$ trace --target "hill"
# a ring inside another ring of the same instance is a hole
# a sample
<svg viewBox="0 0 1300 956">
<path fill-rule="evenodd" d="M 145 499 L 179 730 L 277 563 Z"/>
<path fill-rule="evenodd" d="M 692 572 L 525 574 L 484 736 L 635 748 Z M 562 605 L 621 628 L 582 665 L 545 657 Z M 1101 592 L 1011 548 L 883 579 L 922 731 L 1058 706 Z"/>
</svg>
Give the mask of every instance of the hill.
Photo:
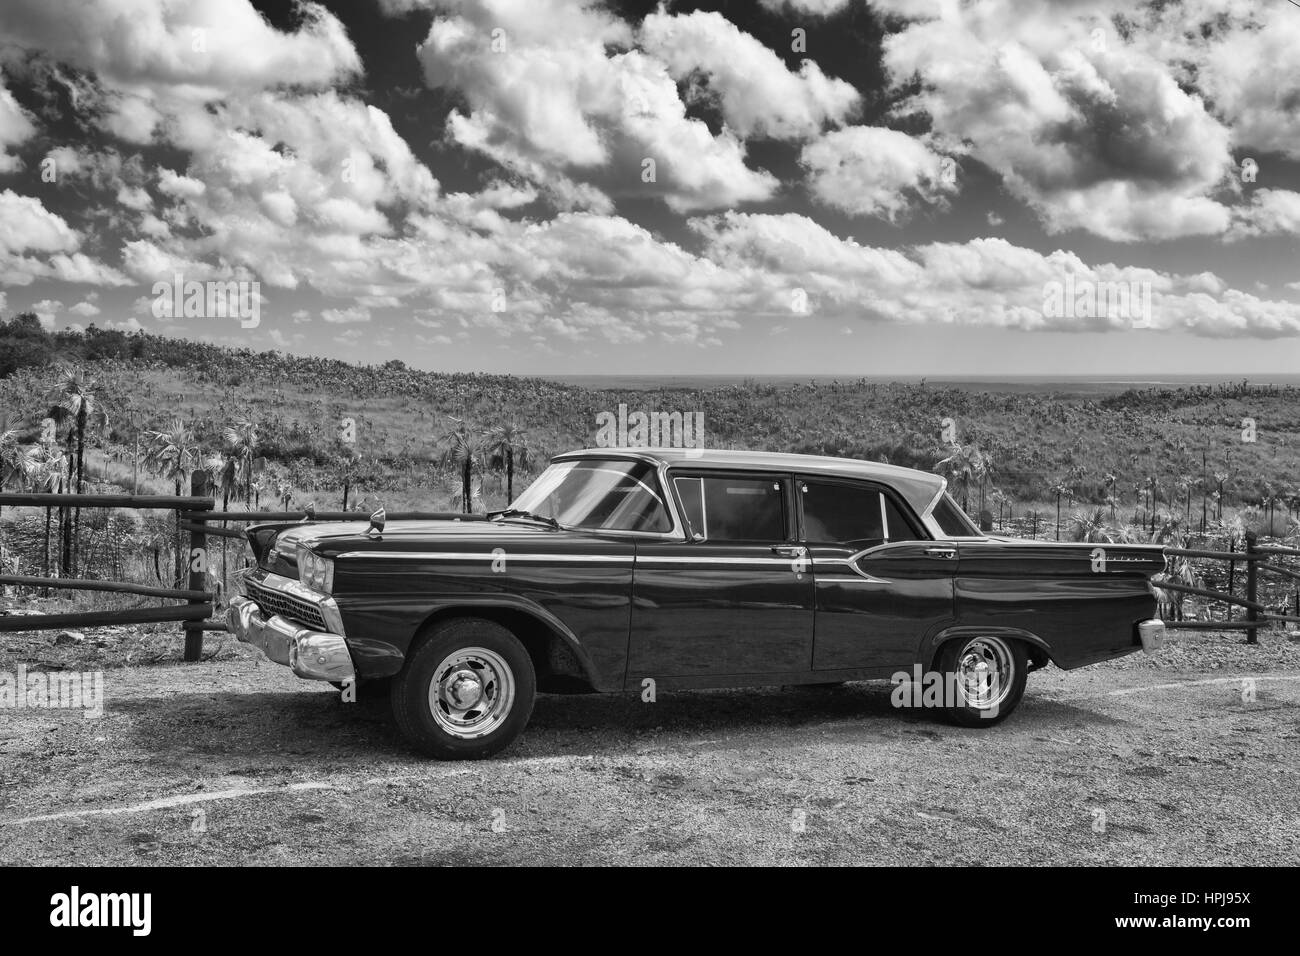
<svg viewBox="0 0 1300 956">
<path fill-rule="evenodd" d="M 509 423 L 527 432 L 528 455 L 515 489 L 553 453 L 596 444 L 597 416 L 626 404 L 629 410 L 703 413 L 706 445 L 835 455 L 884 461 L 931 470 L 958 445 L 977 450 L 993 467 L 970 480 L 971 508 L 981 489 L 1016 503 L 1053 502 L 1059 487 L 1067 500 L 1135 509 L 1149 501 L 1153 479 L 1157 503 L 1177 513 L 1213 511 L 1217 491 L 1230 504 L 1300 503 L 1296 455 L 1300 433 L 1300 388 L 1241 384 L 1130 390 L 1100 398 L 1066 392 L 1002 393 L 920 384 L 854 382 L 776 385 L 749 381 L 717 388 L 593 389 L 531 377 L 415 371 L 396 359 L 378 366 L 229 348 L 147 334 L 98 329 L 46 333 L 32 315 L 0 323 L 0 416 L 22 418 L 20 441 L 36 441 L 57 365 L 84 367 L 108 415 L 108 427 L 89 436 L 92 470 L 120 485 L 138 437 L 177 418 L 190 424 L 201 449 L 218 452 L 226 425 L 245 420 L 256 426 L 257 454 L 297 502 L 314 498 L 328 504 L 345 480 L 396 505 L 444 508 L 460 487 L 455 468 L 440 461 L 455 417 L 472 433 Z M 493 508 L 505 499 L 500 477 L 484 468 L 484 497 Z M 355 446 L 342 446 L 337 438 L 340 419 L 355 421 Z"/>
</svg>

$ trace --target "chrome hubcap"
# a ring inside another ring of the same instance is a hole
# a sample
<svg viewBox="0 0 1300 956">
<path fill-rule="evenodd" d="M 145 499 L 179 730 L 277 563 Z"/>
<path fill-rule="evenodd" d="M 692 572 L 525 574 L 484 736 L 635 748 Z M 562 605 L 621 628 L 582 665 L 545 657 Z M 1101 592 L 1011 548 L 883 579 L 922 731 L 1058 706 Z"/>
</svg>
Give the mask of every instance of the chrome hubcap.
<svg viewBox="0 0 1300 956">
<path fill-rule="evenodd" d="M 462 648 L 446 657 L 435 670 L 429 691 L 429 705 L 432 716 L 439 727 L 456 737 L 466 739 L 481 737 L 492 732 L 507 718 L 513 704 L 515 689 L 513 673 L 502 657 L 493 651 L 479 647 Z"/>
<path fill-rule="evenodd" d="M 1000 705 L 1009 695 L 1014 677 L 1014 658 L 1010 648 L 1005 641 L 996 637 L 980 637 L 973 640 L 962 650 L 957 663 L 957 675 L 958 685 L 966 706 L 979 710 L 991 709 Z"/>
</svg>

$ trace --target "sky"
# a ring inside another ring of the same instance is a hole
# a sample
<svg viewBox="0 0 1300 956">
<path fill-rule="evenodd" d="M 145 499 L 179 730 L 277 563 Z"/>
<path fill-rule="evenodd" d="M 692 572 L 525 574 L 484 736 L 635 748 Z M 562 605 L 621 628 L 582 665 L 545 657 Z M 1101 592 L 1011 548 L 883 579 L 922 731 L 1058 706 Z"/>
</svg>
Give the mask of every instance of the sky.
<svg viewBox="0 0 1300 956">
<path fill-rule="evenodd" d="M 1101 0 L 732 0 L 705 4 L 563 0 L 365 0 L 319 3 L 177 0 L 5 0 L 0 6 L 0 317 L 32 310 L 48 328 L 104 326 L 371 363 L 398 359 L 416 368 L 542 374 L 1132 375 L 1281 373 L 1300 370 L 1300 7 L 1287 0 L 1132 3 Z M 198 283 L 240 283 L 245 313 L 170 314 L 176 283 L 188 292 Z"/>
</svg>

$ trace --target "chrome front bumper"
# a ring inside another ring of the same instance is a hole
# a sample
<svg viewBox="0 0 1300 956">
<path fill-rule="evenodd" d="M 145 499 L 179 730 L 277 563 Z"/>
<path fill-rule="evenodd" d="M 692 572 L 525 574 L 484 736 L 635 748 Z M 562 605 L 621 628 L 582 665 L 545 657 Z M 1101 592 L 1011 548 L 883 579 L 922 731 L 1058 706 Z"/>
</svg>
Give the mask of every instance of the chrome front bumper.
<svg viewBox="0 0 1300 956">
<path fill-rule="evenodd" d="M 290 667 L 298 677 L 341 683 L 355 679 L 355 669 L 344 639 L 341 635 L 306 629 L 279 615 L 264 616 L 257 604 L 246 597 L 238 596 L 232 598 L 226 613 L 227 628 L 240 641 L 260 648 L 271 661 Z"/>
<path fill-rule="evenodd" d="M 1137 628 L 1143 649 L 1148 654 L 1155 654 L 1164 644 L 1166 630 L 1164 622 L 1159 619 L 1148 619 L 1138 623 Z"/>
</svg>

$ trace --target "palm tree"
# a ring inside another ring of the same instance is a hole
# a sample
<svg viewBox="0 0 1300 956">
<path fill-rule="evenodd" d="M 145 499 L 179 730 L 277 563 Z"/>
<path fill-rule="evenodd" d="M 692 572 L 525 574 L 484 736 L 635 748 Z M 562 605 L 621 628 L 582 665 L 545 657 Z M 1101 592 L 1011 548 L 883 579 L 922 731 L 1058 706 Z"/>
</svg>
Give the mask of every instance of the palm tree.
<svg viewBox="0 0 1300 956">
<path fill-rule="evenodd" d="M 987 452 L 981 452 L 981 469 L 980 473 L 981 489 L 981 511 L 984 507 L 984 498 L 986 486 L 996 480 L 999 472 L 998 467 L 991 453 Z"/>
<path fill-rule="evenodd" d="M 1176 483 L 1176 494 L 1185 498 L 1186 505 L 1185 510 L 1185 521 L 1188 526 L 1191 522 L 1191 504 L 1193 481 L 1189 476 L 1181 476 Z"/>
<path fill-rule="evenodd" d="M 1118 498 L 1116 494 L 1117 486 L 1117 476 L 1112 473 L 1106 473 L 1103 477 L 1103 482 L 1106 492 L 1106 503 L 1110 506 L 1112 523 L 1115 519 L 1116 509 L 1118 502 Z"/>
<path fill-rule="evenodd" d="M 16 479 L 17 484 L 21 487 L 27 484 L 34 467 L 34 459 L 32 451 L 18 442 L 21 432 L 22 419 L 15 416 L 0 426 L 0 491 Z M 0 519 L 0 574 L 4 571 L 3 524 Z M 0 586 L 0 594 L 5 589 Z"/>
<path fill-rule="evenodd" d="M 526 468 L 531 466 L 530 458 L 532 451 L 526 430 L 512 423 L 505 423 L 490 429 L 485 436 L 487 452 L 492 470 L 500 470 L 504 464 L 507 486 L 506 505 L 508 506 L 514 501 L 513 482 L 515 467 Z"/>
<path fill-rule="evenodd" d="M 1071 494 L 1071 488 L 1066 477 L 1058 480 L 1051 486 L 1050 491 L 1055 494 L 1056 504 L 1056 540 L 1060 541 L 1061 521 L 1061 499 L 1063 495 L 1067 496 Z"/>
<path fill-rule="evenodd" d="M 173 481 L 176 495 L 181 497 L 183 482 L 187 482 L 200 460 L 200 451 L 195 436 L 188 426 L 176 417 L 167 429 L 148 431 L 146 461 L 153 465 L 162 477 Z M 180 524 L 180 510 L 176 511 L 175 567 L 177 586 L 184 580 L 184 565 Z"/>
<path fill-rule="evenodd" d="M 29 481 L 34 490 L 41 493 L 56 493 L 63 490 L 64 474 L 64 457 L 55 442 L 42 442 L 33 450 Z M 52 516 L 53 509 L 46 505 L 45 513 L 43 564 L 42 576 L 49 578 L 51 573 L 50 547 Z M 45 594 L 49 593 L 47 588 Z"/>
<path fill-rule="evenodd" d="M 107 417 L 94 391 L 98 386 L 97 382 L 89 378 L 79 369 L 62 367 L 51 391 L 51 397 L 69 423 L 69 446 L 75 433 L 76 442 L 75 463 L 75 481 L 71 480 L 73 461 L 69 462 L 69 483 L 73 494 L 84 492 L 84 459 L 86 431 L 88 427 L 101 427 L 107 423 Z M 79 532 L 79 506 L 74 511 L 70 533 L 65 534 L 64 547 L 64 563 L 65 575 L 70 574 L 76 563 Z"/>
<path fill-rule="evenodd" d="M 977 480 L 983 469 L 983 456 L 978 447 L 972 444 L 961 446 L 954 444 L 950 447 L 951 454 L 936 464 L 933 469 L 943 475 L 948 481 L 950 485 L 961 489 L 961 501 L 963 510 L 967 510 L 969 503 L 969 492 L 971 484 Z"/>
<path fill-rule="evenodd" d="M 459 478 L 451 479 L 449 486 L 451 491 L 449 505 L 451 509 L 460 511 L 467 514 L 481 512 L 483 508 L 481 479 L 474 477 L 471 482 L 468 497 L 466 495 Z"/>
<path fill-rule="evenodd" d="M 1107 524 L 1105 520 L 1105 510 L 1100 506 L 1089 512 L 1076 512 L 1070 517 L 1071 539 L 1075 541 L 1093 543 L 1116 543 L 1128 540 L 1128 534 L 1123 530 Z"/>
<path fill-rule="evenodd" d="M 1222 520 L 1222 514 L 1224 491 L 1224 485 L 1232 477 L 1232 473 L 1217 471 L 1212 475 L 1217 485 L 1217 492 L 1215 496 L 1217 503 L 1217 520 Z"/>
<path fill-rule="evenodd" d="M 472 502 L 475 497 L 471 483 L 474 469 L 482 467 L 484 455 L 484 442 L 482 436 L 471 431 L 463 420 L 448 415 L 450 421 L 454 422 L 456 427 L 443 435 L 440 441 L 447 446 L 442 455 L 441 460 L 444 467 L 452 467 L 459 473 L 461 485 L 460 502 L 464 513 L 471 513 Z"/>
<path fill-rule="evenodd" d="M 280 503 L 282 511 L 288 512 L 293 493 L 293 484 L 288 476 L 278 472 L 272 476 L 272 482 L 276 492 L 278 502 Z"/>
<path fill-rule="evenodd" d="M 122 406 L 124 416 L 131 429 L 134 452 L 132 456 L 132 494 L 138 494 L 138 477 L 141 452 L 140 445 L 142 432 L 140 426 L 139 417 L 142 411 L 141 407 L 133 398 L 127 397 Z"/>
<path fill-rule="evenodd" d="M 1008 499 L 1005 493 L 1001 489 L 994 487 L 989 494 L 989 499 L 998 507 L 998 520 L 997 524 L 998 530 L 1003 530 L 1003 512 Z"/>
<path fill-rule="evenodd" d="M 205 459 L 204 466 L 209 476 L 209 484 L 215 494 L 220 494 L 222 501 L 222 511 L 228 511 L 231 495 L 238 492 L 238 458 L 221 452 L 217 452 Z M 222 557 L 222 590 L 224 594 L 227 580 L 228 538 L 222 535 L 221 539 Z M 229 524 L 223 520 L 221 526 L 224 530 Z"/>
<path fill-rule="evenodd" d="M 245 507 L 249 509 L 252 498 L 252 478 L 254 454 L 258 444 L 257 425 L 249 420 L 237 420 L 223 430 L 223 436 L 233 456 L 238 462 L 244 486 Z"/>
</svg>

